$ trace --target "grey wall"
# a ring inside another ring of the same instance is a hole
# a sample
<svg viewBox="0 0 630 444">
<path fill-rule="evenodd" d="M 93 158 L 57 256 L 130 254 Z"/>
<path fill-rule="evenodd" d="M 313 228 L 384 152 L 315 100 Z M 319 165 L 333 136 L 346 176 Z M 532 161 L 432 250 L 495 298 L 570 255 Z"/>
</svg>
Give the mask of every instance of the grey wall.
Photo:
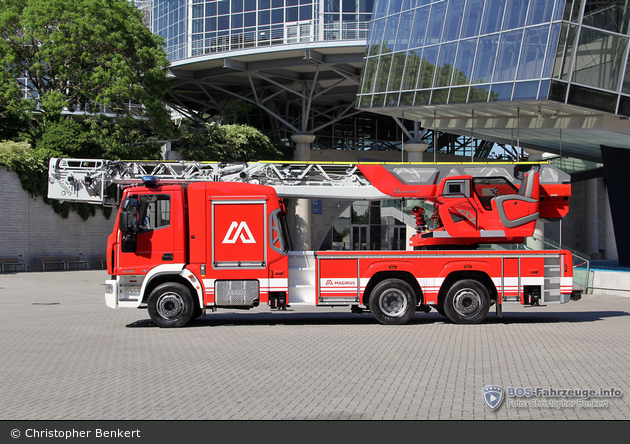
<svg viewBox="0 0 630 444">
<path fill-rule="evenodd" d="M 108 221 L 99 210 L 95 216 L 84 222 L 78 214 L 72 212 L 66 220 L 53 211 L 52 207 L 44 203 L 41 198 L 33 198 L 22 188 L 17 174 L 0 167 L 0 256 L 10 256 L 15 257 L 22 253 L 24 259 L 28 261 L 28 270 L 35 270 L 35 256 L 76 256 L 81 252 L 84 258 L 90 260 L 90 269 L 95 263 L 96 256 L 105 256 L 107 237 L 112 230 L 115 218 L 113 215 Z"/>
</svg>

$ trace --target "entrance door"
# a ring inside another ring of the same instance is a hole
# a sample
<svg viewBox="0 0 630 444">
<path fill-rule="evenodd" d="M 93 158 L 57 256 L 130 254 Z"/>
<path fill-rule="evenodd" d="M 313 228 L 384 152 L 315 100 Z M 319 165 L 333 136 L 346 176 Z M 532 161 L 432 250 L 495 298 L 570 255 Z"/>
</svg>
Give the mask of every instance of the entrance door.
<svg viewBox="0 0 630 444">
<path fill-rule="evenodd" d="M 406 250 L 406 226 L 402 225 L 391 225 L 388 227 L 389 237 L 388 235 L 389 245 L 389 250 Z"/>
<path fill-rule="evenodd" d="M 369 229 L 369 225 L 351 225 L 351 240 L 352 250 L 368 250 Z"/>
</svg>

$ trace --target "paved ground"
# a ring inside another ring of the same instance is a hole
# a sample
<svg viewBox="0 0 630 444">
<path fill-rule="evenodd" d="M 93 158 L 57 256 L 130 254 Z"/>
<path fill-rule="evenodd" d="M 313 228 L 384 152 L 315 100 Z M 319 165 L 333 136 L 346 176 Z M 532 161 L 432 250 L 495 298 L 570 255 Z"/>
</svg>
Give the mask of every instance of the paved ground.
<svg viewBox="0 0 630 444">
<path fill-rule="evenodd" d="M 0 274 L 2 358 L 0 365 L 0 420 L 51 420 L 296 419 L 300 420 L 343 419 L 357 420 L 494 419 L 630 419 L 630 298 L 587 294 L 581 301 L 539 308 L 506 307 L 502 321 L 491 314 L 483 324 L 470 326 L 454 325 L 436 313 L 418 315 L 406 326 L 380 326 L 369 314 L 353 315 L 346 308 L 296 309 L 292 312 L 248 311 L 225 311 L 207 315 L 184 329 L 160 329 L 152 325 L 145 310 L 111 310 L 105 306 L 103 292 L 104 271 Z M 509 398 L 494 412 L 483 404 L 481 389 L 489 385 L 518 388 L 594 389 L 615 387 L 623 392 L 623 397 L 595 399 L 606 405 L 557 408 L 559 402 L 577 402 L 580 398 L 547 397 Z M 520 400 L 529 404 L 519 408 L 506 402 Z"/>
</svg>

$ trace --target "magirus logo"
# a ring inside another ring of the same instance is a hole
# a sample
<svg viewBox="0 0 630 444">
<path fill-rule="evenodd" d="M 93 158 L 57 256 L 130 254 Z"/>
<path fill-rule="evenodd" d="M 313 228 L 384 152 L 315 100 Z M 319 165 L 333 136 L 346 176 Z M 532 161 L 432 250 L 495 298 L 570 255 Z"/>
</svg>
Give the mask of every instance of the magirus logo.
<svg viewBox="0 0 630 444">
<path fill-rule="evenodd" d="M 240 223 L 233 221 L 230 226 L 222 243 L 227 244 L 235 244 L 240 237 L 241 242 L 247 244 L 256 242 L 246 222 L 242 220 Z"/>
</svg>

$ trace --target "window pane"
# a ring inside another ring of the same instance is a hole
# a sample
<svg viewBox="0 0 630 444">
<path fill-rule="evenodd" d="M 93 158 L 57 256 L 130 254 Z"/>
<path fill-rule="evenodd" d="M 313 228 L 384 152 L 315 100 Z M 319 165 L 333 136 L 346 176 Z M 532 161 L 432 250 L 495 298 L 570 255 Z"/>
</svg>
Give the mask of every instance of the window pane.
<svg viewBox="0 0 630 444">
<path fill-rule="evenodd" d="M 403 78 L 402 90 L 407 90 L 414 89 L 417 81 L 421 59 L 420 55 L 421 51 L 412 50 L 408 52 L 405 70 Z"/>
<path fill-rule="evenodd" d="M 477 39 L 470 40 L 459 42 L 459 44 L 457 59 L 455 66 L 456 70 L 453 79 L 453 85 L 466 85 L 470 83 L 472 76 L 473 63 L 477 44 Z"/>
<path fill-rule="evenodd" d="M 465 38 L 478 35 L 479 33 L 483 9 L 485 0 L 469 0 L 466 7 L 466 11 L 464 15 L 464 20 L 463 24 L 461 37 Z"/>
<path fill-rule="evenodd" d="M 551 15 L 553 11 L 554 4 L 554 0 L 532 0 L 531 3 L 530 11 L 527 23 L 529 25 L 533 25 L 545 22 L 549 22 L 551 19 Z"/>
<path fill-rule="evenodd" d="M 437 61 L 438 47 L 436 46 L 425 48 L 421 65 L 419 78 L 418 81 L 418 89 L 431 88 L 433 83 L 433 79 L 435 71 L 435 66 Z"/>
<path fill-rule="evenodd" d="M 400 52 L 394 54 L 393 58 L 388 87 L 388 91 L 400 91 L 403 76 L 403 72 L 405 65 L 406 56 L 406 52 Z"/>
<path fill-rule="evenodd" d="M 418 106 L 419 105 L 427 105 L 429 102 L 431 92 L 430 90 L 426 90 L 424 91 L 418 91 L 416 94 L 415 98 L 414 105 Z"/>
<path fill-rule="evenodd" d="M 536 100 L 538 95 L 538 90 L 539 84 L 538 80 L 533 82 L 528 82 L 516 83 L 514 90 L 513 100 Z"/>
<path fill-rule="evenodd" d="M 600 91 L 593 90 L 585 87 L 580 87 L 572 84 L 569 91 L 568 103 L 570 103 L 589 108 L 597 109 L 610 112 L 616 112 L 617 99 L 617 95 Z"/>
<path fill-rule="evenodd" d="M 385 29 L 385 37 L 384 44 L 381 50 L 382 53 L 392 52 L 393 51 L 399 23 L 400 15 L 388 16 L 387 23 Z"/>
<path fill-rule="evenodd" d="M 551 77 L 552 73 L 553 65 L 555 59 L 555 55 L 558 47 L 558 43 L 561 26 L 560 23 L 554 23 L 551 28 L 551 29 L 547 45 L 547 52 L 545 60 L 545 64 L 543 69 L 542 76 L 543 78 L 547 78 Z"/>
<path fill-rule="evenodd" d="M 415 15 L 414 24 L 410 38 L 410 43 L 409 48 L 414 48 L 419 47 L 424 45 L 428 18 L 430 11 L 430 7 L 424 7 L 416 10 Z"/>
<path fill-rule="evenodd" d="M 365 65 L 363 72 L 363 82 L 362 93 L 364 94 L 373 92 L 373 87 L 376 71 L 378 64 L 378 57 L 373 57 L 366 60 Z"/>
<path fill-rule="evenodd" d="M 482 33 L 486 34 L 499 31 L 501 28 L 505 7 L 505 0 L 487 0 L 485 7 L 484 19 L 482 25 Z"/>
<path fill-rule="evenodd" d="M 388 54 L 380 57 L 380 60 L 375 83 L 374 92 L 382 92 L 386 91 L 391 63 L 392 55 Z"/>
<path fill-rule="evenodd" d="M 518 80 L 533 79 L 539 79 L 541 76 L 542 68 L 546 51 L 546 47 L 548 34 L 548 26 L 533 28 L 528 28 L 525 32 L 523 48 L 519 65 L 519 69 L 517 77 Z"/>
<path fill-rule="evenodd" d="M 451 91 L 449 99 L 449 103 L 466 103 L 468 94 L 468 89 L 470 89 L 466 86 L 467 87 L 452 88 Z"/>
<path fill-rule="evenodd" d="M 457 47 L 457 42 L 452 43 L 441 45 L 441 47 L 438 64 L 436 71 L 435 87 L 439 87 L 450 86 Z"/>
<path fill-rule="evenodd" d="M 553 70 L 553 77 L 568 80 L 574 49 L 578 26 L 568 25 L 564 23 L 560 34 L 557 52 Z"/>
<path fill-rule="evenodd" d="M 524 26 L 528 7 L 529 3 L 529 0 L 508 0 L 507 5 L 503 27 L 504 30 L 512 29 Z"/>
<path fill-rule="evenodd" d="M 523 30 L 514 32 L 502 34 L 497 55 L 497 62 L 493 82 L 510 81 L 515 79 L 516 70 L 520 52 Z"/>
<path fill-rule="evenodd" d="M 592 1 L 586 3 L 583 22 L 586 25 L 618 33 L 627 34 L 630 20 L 630 8 L 627 1 L 619 1 L 596 2 Z"/>
<path fill-rule="evenodd" d="M 459 37 L 462 19 L 463 10 L 465 2 L 458 0 L 449 0 L 448 6 L 448 10 L 446 18 L 442 41 L 450 41 L 458 39 Z"/>
<path fill-rule="evenodd" d="M 409 39 L 413 25 L 413 21 L 414 11 L 410 10 L 402 14 L 399 26 L 399 31 L 394 50 L 397 51 L 406 50 L 409 45 Z"/>
<path fill-rule="evenodd" d="M 471 87 L 468 101 L 469 103 L 474 102 L 487 102 L 489 93 L 490 87 L 489 85 L 476 85 Z"/>
<path fill-rule="evenodd" d="M 492 85 L 492 92 L 490 96 L 490 101 L 507 101 L 511 100 L 512 91 L 513 87 L 513 83 L 508 83 L 506 84 L 502 84 Z"/>
<path fill-rule="evenodd" d="M 572 80 L 577 83 L 604 89 L 615 91 L 619 90 L 622 72 L 619 68 L 625 60 L 628 39 L 610 34 L 582 27 L 579 44 L 576 53 L 575 67 Z"/>
<path fill-rule="evenodd" d="M 443 1 L 443 2 L 433 4 L 430 19 L 428 23 L 427 31 L 426 44 L 432 44 L 437 43 L 440 41 L 442 29 L 444 22 L 444 14 L 445 16 L 447 2 Z"/>
<path fill-rule="evenodd" d="M 498 45 L 499 35 L 494 35 L 492 36 L 487 36 L 480 38 L 477 53 L 475 65 L 473 73 L 473 83 L 488 83 L 491 81 Z"/>
<path fill-rule="evenodd" d="M 370 35 L 370 39 L 368 42 L 368 56 L 377 55 L 379 54 L 382 43 L 383 34 L 386 21 L 384 19 L 373 22 L 372 31 Z"/>
</svg>

